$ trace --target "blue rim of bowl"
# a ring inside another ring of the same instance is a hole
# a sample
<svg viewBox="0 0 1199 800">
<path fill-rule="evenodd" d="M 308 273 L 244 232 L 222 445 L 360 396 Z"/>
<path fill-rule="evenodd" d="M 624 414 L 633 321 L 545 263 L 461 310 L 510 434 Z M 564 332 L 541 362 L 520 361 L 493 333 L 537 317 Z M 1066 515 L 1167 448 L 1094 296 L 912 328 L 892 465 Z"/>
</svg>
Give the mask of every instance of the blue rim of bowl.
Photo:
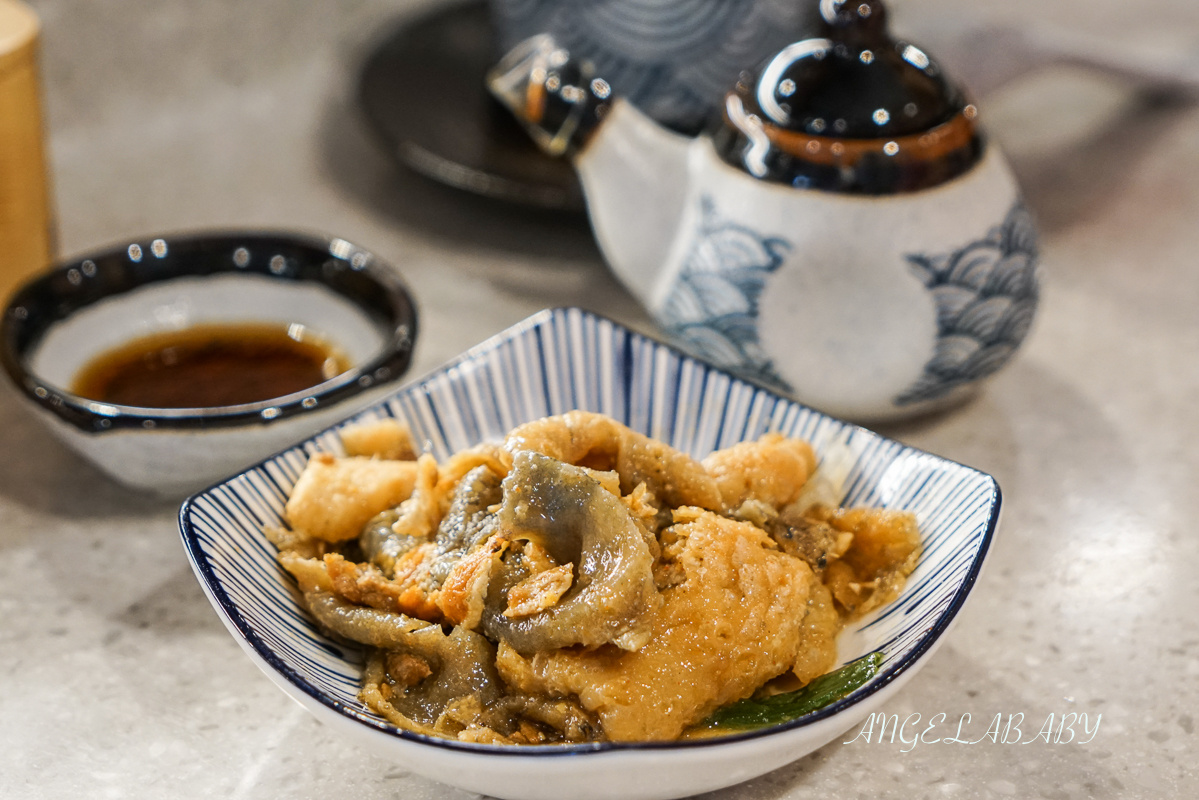
<svg viewBox="0 0 1199 800">
<path fill-rule="evenodd" d="M 11 380 L 27 397 L 73 427 L 92 434 L 131 429 L 189 429 L 231 427 L 251 423 L 266 424 L 318 410 L 378 385 L 398 380 L 409 368 L 418 327 L 415 301 L 396 271 L 369 251 L 342 239 L 278 231 L 245 231 L 221 230 L 154 237 L 103 249 L 63 263 L 26 283 L 11 297 L 0 323 L 0 363 Z M 145 408 L 97 402 L 41 380 L 28 369 L 28 359 L 51 328 L 80 309 L 139 288 L 181 278 L 214 276 L 225 274 L 255 275 L 297 283 L 319 284 L 359 307 L 386 336 L 377 354 L 349 370 L 308 390 L 249 404 L 201 408 Z"/>
<path fill-rule="evenodd" d="M 282 662 L 271 648 L 253 630 L 235 607 L 199 546 L 198 537 L 190 519 L 193 503 L 202 495 L 258 469 L 287 452 L 316 438 L 320 434 L 293 445 L 186 499 L 181 506 L 178 521 L 188 559 L 204 576 L 203 589 L 214 599 L 225 616 L 252 651 L 288 682 L 320 705 L 376 731 L 409 742 L 467 753 L 519 757 L 549 758 L 599 752 L 689 750 L 757 739 L 813 725 L 866 700 L 910 670 L 946 632 L 963 606 L 982 569 L 998 523 L 1003 496 L 995 477 L 971 467 L 935 455 L 940 460 L 986 478 L 991 487 L 987 525 L 969 569 L 935 624 L 928 628 L 914 647 L 894 664 L 889 664 L 865 686 L 818 710 L 789 722 L 753 730 L 701 738 L 663 742 L 604 742 L 534 746 L 476 744 L 428 736 L 406 731 L 327 696 Z M 691 355 L 662 340 L 633 331 L 603 315 L 581 309 L 563 308 L 542 311 L 482 342 L 402 388 L 413 389 L 442 374 L 477 358 L 480 354 L 563 311 L 575 311 L 592 318 L 604 320 L 634 337 L 644 339 L 666 348 L 681 357 L 804 408 L 822 416 L 829 416 L 780 395 L 776 390 L 745 379 Z M 888 441 L 887 437 L 848 422 L 845 426 Z M 920 453 L 924 452 L 897 442 L 904 451 Z"/>
</svg>

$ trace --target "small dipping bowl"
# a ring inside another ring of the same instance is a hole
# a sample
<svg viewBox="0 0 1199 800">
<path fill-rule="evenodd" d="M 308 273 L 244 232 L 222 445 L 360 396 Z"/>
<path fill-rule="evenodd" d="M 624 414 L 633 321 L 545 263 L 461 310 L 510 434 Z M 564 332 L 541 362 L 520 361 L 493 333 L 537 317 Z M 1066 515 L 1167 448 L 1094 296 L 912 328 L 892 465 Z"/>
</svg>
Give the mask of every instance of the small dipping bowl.
<svg viewBox="0 0 1199 800">
<path fill-rule="evenodd" d="M 217 232 L 150 238 L 100 251 L 56 267 L 25 285 L 10 299 L 2 320 L 0 357 L 4 370 L 37 414 L 59 438 L 118 481 L 131 487 L 176 497 L 194 491 L 370 404 L 408 370 L 418 322 L 414 302 L 398 274 L 368 251 L 341 239 L 266 232 Z M 348 360 L 348 370 L 302 391 L 247 404 L 190 408 L 150 408 L 107 403 L 74 394 L 69 389 L 79 372 L 97 357 L 133 340 L 201 325 L 299 325 L 336 348 Z"/>
</svg>

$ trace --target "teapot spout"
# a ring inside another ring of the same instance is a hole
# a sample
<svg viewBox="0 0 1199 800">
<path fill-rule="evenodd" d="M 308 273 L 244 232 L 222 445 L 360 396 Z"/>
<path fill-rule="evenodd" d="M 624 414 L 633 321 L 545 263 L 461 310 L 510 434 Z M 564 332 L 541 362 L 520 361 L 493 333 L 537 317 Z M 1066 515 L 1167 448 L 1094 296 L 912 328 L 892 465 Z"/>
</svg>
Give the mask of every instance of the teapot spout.
<svg viewBox="0 0 1199 800">
<path fill-rule="evenodd" d="M 591 65 L 575 61 L 549 34 L 541 34 L 523 41 L 506 54 L 489 72 L 486 81 L 491 92 L 524 125 L 538 146 L 550 155 L 559 156 L 571 153 L 589 138 L 608 109 L 612 94 L 606 82 L 591 75 Z"/>
<path fill-rule="evenodd" d="M 489 73 L 487 80 L 491 92 L 523 123 L 539 146 L 553 156 L 571 156 L 583 187 L 592 226 L 602 251 L 612 270 L 643 303 L 650 301 L 678 233 L 689 188 L 689 157 L 697 140 L 668 130 L 626 101 L 616 97 L 607 81 L 594 75 L 590 64 L 573 59 L 549 34 L 542 34 L 524 41 L 506 55 Z"/>
</svg>

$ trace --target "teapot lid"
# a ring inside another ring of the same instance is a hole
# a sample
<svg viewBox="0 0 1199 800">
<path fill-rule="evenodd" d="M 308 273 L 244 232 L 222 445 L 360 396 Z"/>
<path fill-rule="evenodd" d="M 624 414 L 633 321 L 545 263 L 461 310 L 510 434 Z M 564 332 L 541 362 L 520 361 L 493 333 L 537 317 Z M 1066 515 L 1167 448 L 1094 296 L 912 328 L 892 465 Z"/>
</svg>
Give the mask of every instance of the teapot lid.
<svg viewBox="0 0 1199 800">
<path fill-rule="evenodd" d="M 984 143 L 976 124 L 977 110 L 945 76 L 938 64 L 916 45 L 892 39 L 888 30 L 886 10 L 881 0 L 819 0 L 819 21 L 812 37 L 787 46 L 754 73 L 745 72 L 726 99 L 722 125 L 715 133 L 716 147 L 723 159 L 761 179 L 804 187 L 863 194 L 885 194 L 930 188 L 966 172 L 981 158 Z"/>
</svg>

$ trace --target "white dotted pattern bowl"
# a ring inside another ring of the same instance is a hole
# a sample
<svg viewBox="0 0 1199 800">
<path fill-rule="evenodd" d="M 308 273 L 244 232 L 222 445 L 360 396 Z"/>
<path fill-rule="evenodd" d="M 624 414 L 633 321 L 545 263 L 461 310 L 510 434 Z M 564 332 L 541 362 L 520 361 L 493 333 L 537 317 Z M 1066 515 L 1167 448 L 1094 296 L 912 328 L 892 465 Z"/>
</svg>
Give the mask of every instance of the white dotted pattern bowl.
<svg viewBox="0 0 1199 800">
<path fill-rule="evenodd" d="M 415 305 L 396 272 L 368 252 L 343 240 L 259 232 L 223 232 L 154 238 L 110 248 L 64 264 L 34 279 L 13 296 L 3 318 L 0 358 L 6 373 L 54 434 L 115 479 L 131 487 L 181 497 L 369 405 L 403 375 L 410 362 L 416 329 Z M 128 341 L 153 334 L 210 323 L 300 324 L 323 335 L 346 352 L 351 369 L 303 392 L 243 405 L 205 408 L 142 408 L 105 403 L 73 394 L 68 388 L 81 368 L 98 355 Z"/>
</svg>

